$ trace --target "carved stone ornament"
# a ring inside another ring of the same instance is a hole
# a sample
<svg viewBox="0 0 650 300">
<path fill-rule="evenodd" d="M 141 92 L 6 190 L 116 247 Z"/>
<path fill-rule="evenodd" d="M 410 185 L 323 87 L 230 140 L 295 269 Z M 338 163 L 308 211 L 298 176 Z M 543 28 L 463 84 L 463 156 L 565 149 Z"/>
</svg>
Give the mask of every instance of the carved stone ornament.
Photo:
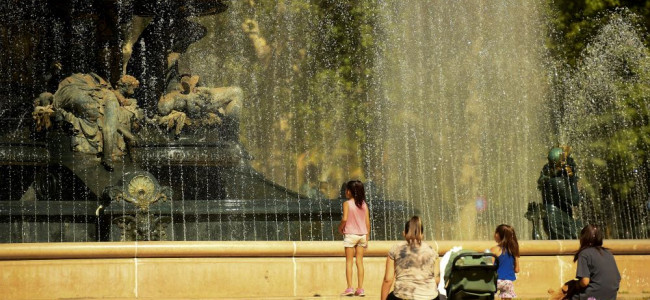
<svg viewBox="0 0 650 300">
<path fill-rule="evenodd" d="M 171 221 L 171 216 L 154 216 L 149 211 L 151 205 L 159 201 L 171 201 L 172 193 L 171 188 L 160 186 L 157 180 L 150 173 L 143 171 L 126 173 L 124 178 L 118 185 L 107 187 L 104 191 L 104 202 L 118 202 L 122 201 L 132 204 L 136 209 L 134 213 L 113 218 L 112 223 L 117 225 L 121 230 L 121 241 L 163 240 L 167 240 L 166 229 Z"/>
<path fill-rule="evenodd" d="M 111 202 L 116 201 L 125 201 L 132 204 L 138 208 L 138 211 L 146 212 L 152 204 L 161 201 L 167 201 L 171 199 L 172 193 L 171 188 L 160 186 L 156 179 L 149 173 L 144 171 L 137 171 L 139 172 L 126 173 L 121 185 L 111 186 L 107 187 L 104 192 L 106 198 L 110 199 Z"/>
<path fill-rule="evenodd" d="M 167 240 L 166 228 L 168 227 L 171 222 L 171 216 L 163 216 L 151 218 L 145 213 L 137 213 L 135 217 L 126 215 L 114 218 L 111 222 L 119 227 L 121 230 L 121 234 L 120 241 L 163 241 Z"/>
</svg>

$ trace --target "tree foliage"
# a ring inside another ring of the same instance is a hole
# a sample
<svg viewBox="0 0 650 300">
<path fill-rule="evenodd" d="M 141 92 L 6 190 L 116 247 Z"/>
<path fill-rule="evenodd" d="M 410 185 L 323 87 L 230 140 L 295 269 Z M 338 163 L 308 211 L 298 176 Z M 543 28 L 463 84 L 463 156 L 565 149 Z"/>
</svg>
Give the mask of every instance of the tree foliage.
<svg viewBox="0 0 650 300">
<path fill-rule="evenodd" d="M 634 25 L 635 16 L 624 10 L 612 13 L 606 17 L 607 23 L 598 28 L 597 34 L 590 38 L 580 55 L 575 67 L 569 70 L 559 88 L 564 92 L 563 101 L 564 119 L 559 122 L 563 124 L 561 132 L 574 147 L 583 164 L 583 184 L 590 204 L 597 204 L 592 220 L 603 219 L 615 229 L 614 234 L 622 238 L 647 237 L 644 221 L 647 217 L 645 202 L 647 198 L 650 169 L 650 137 L 649 107 L 650 87 L 650 52 L 644 44 L 643 36 Z"/>
<path fill-rule="evenodd" d="M 582 51 L 585 47 L 589 39 L 594 36 L 600 27 L 607 23 L 608 15 L 606 12 L 620 8 L 626 8 L 635 14 L 640 17 L 639 22 L 646 27 L 650 27 L 650 1 L 620 0 L 550 0 L 549 4 L 551 18 L 550 19 L 552 33 L 548 43 L 551 53 L 555 56 L 574 66 Z M 643 41 L 647 45 L 649 41 Z"/>
<path fill-rule="evenodd" d="M 225 66 L 223 74 L 216 80 L 220 85 L 237 84 L 251 92 L 244 130 L 244 141 L 256 157 L 255 167 L 280 183 L 294 189 L 307 185 L 321 185 L 329 197 L 337 196 L 340 183 L 352 177 L 363 177 L 363 145 L 366 140 L 366 129 L 372 116 L 372 106 L 368 94 L 376 48 L 374 16 L 378 7 L 373 1 L 307 0 L 281 1 L 233 2 L 231 19 L 255 19 L 259 24 L 260 32 L 272 49 L 268 62 L 254 59 L 255 54 L 250 45 L 233 25 L 225 23 L 218 26 L 222 32 L 235 32 L 228 39 L 240 39 L 241 43 L 231 43 L 226 53 L 239 53 L 244 43 L 244 56 L 236 56 Z M 238 79 L 232 83 L 233 74 Z"/>
</svg>

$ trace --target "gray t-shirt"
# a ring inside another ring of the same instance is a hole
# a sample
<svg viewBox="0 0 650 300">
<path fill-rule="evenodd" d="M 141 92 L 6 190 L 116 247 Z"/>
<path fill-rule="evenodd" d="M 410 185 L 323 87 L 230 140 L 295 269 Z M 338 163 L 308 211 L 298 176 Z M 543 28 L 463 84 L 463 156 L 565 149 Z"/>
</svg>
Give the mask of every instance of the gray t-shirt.
<svg viewBox="0 0 650 300">
<path fill-rule="evenodd" d="M 591 296 L 598 300 L 605 300 L 616 299 L 621 277 L 614 258 L 612 254 L 608 250 L 604 249 L 600 251 L 594 247 L 583 249 L 578 256 L 576 277 L 581 278 L 589 278 L 591 283 L 579 294 L 574 296 L 573 299 L 586 300 Z"/>
<path fill-rule="evenodd" d="M 388 256 L 395 261 L 395 278 L 394 295 L 400 298 L 407 299 L 432 299 L 436 298 L 438 294 L 435 279 L 439 271 L 436 265 L 438 255 L 437 251 L 427 244 L 423 242 L 419 247 L 411 247 L 405 242 L 393 246 L 390 250 Z"/>
</svg>

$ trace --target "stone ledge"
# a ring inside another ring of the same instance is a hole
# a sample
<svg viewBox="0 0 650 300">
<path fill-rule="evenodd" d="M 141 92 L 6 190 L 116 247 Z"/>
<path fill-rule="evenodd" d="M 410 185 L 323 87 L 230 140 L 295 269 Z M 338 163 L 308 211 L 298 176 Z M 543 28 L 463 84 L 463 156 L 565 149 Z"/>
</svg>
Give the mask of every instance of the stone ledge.
<svg viewBox="0 0 650 300">
<path fill-rule="evenodd" d="M 323 241 L 267 241 L 263 242 L 245 241 L 191 241 L 183 242 L 97 242 L 75 243 L 42 243 L 0 244 L 0 260 L 33 259 L 67 259 L 90 258 L 134 258 L 197 257 L 342 257 L 341 242 Z M 539 256 L 572 255 L 578 248 L 578 240 L 557 240 L 555 241 L 520 241 L 520 251 L 522 256 Z M 606 240 L 604 246 L 610 249 L 616 255 L 650 255 L 650 240 Z M 493 246 L 494 242 L 480 241 L 428 241 L 441 255 L 456 245 L 460 245 L 467 249 L 481 251 Z M 397 241 L 371 241 L 366 253 L 367 257 L 384 257 L 390 248 Z"/>
<path fill-rule="evenodd" d="M 152 242 L 98 243 L 0 244 L 0 288 L 4 297 L 12 299 L 95 298 L 120 299 L 336 299 L 344 286 L 345 260 L 340 240 L 328 242 Z M 577 248 L 577 241 L 522 241 L 521 271 L 515 284 L 515 288 L 521 299 L 544 299 L 548 288 L 557 289 L 562 283 L 575 275 L 575 265 L 572 260 L 573 251 Z M 620 299 L 650 299 L 650 274 L 645 267 L 650 263 L 649 240 L 624 241 L 608 240 L 606 246 L 613 250 L 622 275 Z M 396 241 L 371 241 L 369 253 L 364 259 L 366 277 L 364 286 L 369 299 L 378 297 L 384 271 L 387 251 Z M 457 244 L 477 251 L 493 245 L 485 241 L 441 241 L 435 244 L 441 254 Z"/>
</svg>

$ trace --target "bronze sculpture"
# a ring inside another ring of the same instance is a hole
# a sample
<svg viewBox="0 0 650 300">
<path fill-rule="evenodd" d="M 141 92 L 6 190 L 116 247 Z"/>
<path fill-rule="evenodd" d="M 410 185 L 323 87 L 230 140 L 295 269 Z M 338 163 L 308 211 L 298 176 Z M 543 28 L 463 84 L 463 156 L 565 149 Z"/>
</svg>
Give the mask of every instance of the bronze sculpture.
<svg viewBox="0 0 650 300">
<path fill-rule="evenodd" d="M 158 103 L 158 114 L 161 116 L 157 119 L 159 125 L 167 125 L 168 130 L 174 128 L 174 133 L 178 136 L 185 125 L 209 126 L 217 126 L 228 127 L 221 131 L 223 140 L 238 141 L 239 115 L 242 103 L 243 95 L 241 88 L 237 87 L 226 87 L 214 88 L 197 86 L 200 77 L 185 74 L 181 76 L 180 80 L 172 91 L 162 96 Z"/>
<path fill-rule="evenodd" d="M 72 125 L 73 131 L 72 148 L 78 152 L 93 154 L 101 154 L 101 162 L 108 169 L 113 169 L 113 162 L 118 156 L 123 156 L 126 150 L 126 141 L 135 142 L 135 137 L 131 131 L 135 124 L 142 116 L 134 99 L 128 98 L 139 84 L 133 77 L 126 75 L 119 80 L 117 89 L 113 89 L 109 83 L 95 73 L 85 74 L 79 73 L 68 77 L 61 82 L 58 89 L 54 95 L 53 105 L 64 121 Z"/>
</svg>

